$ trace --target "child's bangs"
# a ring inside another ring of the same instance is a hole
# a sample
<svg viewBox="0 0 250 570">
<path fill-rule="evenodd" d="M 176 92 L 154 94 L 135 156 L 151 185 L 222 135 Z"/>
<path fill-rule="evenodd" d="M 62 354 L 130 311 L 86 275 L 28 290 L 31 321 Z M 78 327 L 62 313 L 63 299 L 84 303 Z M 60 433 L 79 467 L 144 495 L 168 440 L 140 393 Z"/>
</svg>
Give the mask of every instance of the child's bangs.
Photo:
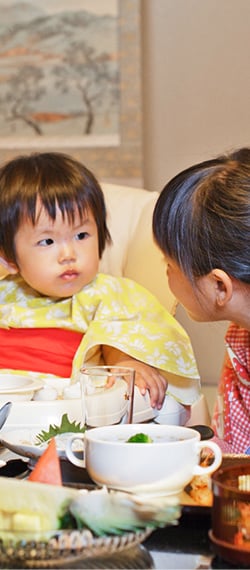
<svg viewBox="0 0 250 570">
<path fill-rule="evenodd" d="M 39 218 L 41 212 L 43 209 L 52 221 L 55 221 L 59 209 L 63 220 L 71 224 L 74 224 L 76 217 L 79 217 L 81 222 L 86 218 L 86 213 L 89 208 L 86 198 L 75 196 L 59 193 L 57 196 L 55 193 L 52 195 L 38 195 L 35 202 L 32 200 L 25 203 L 23 210 L 23 216 L 31 220 L 33 225 L 35 225 Z"/>
</svg>

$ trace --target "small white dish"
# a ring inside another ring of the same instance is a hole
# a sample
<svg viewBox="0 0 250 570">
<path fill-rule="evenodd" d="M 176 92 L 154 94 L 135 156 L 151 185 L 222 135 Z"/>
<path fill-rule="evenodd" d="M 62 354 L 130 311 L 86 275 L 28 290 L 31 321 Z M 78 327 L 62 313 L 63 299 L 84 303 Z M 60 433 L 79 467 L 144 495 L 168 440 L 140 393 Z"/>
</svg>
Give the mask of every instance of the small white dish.
<svg viewBox="0 0 250 570">
<path fill-rule="evenodd" d="M 149 392 L 147 391 L 145 395 L 141 394 L 137 386 L 135 386 L 134 393 L 133 423 L 141 423 L 152 420 L 158 424 L 177 425 L 185 425 L 188 418 L 188 415 L 184 406 L 179 403 L 170 395 L 166 394 L 162 407 L 160 410 L 151 407 Z"/>
<path fill-rule="evenodd" d="M 8 374 L 0 374 L 0 402 L 7 402 L 8 400 L 15 401 L 24 401 L 31 400 L 35 392 L 43 386 L 43 382 L 41 380 L 30 378 L 23 376 Z"/>
<path fill-rule="evenodd" d="M 3 428 L 0 432 L 0 441 L 3 446 L 15 453 L 24 457 L 31 458 L 38 458 L 47 446 L 47 444 L 40 446 L 36 446 L 34 442 L 38 433 L 43 430 L 47 431 L 50 425 L 60 425 L 63 414 L 67 413 L 69 420 L 82 424 L 82 405 L 80 400 L 72 400 L 39 401 L 13 402 L 10 413 Z M 60 449 L 59 454 L 62 457 L 66 457 L 63 449 Z M 65 447 L 65 442 L 61 443 L 61 447 Z"/>
<path fill-rule="evenodd" d="M 47 447 L 48 443 L 38 444 L 37 435 L 44 429 L 40 424 L 32 428 L 24 428 L 16 430 L 15 429 L 0 433 L 0 440 L 2 445 L 16 454 L 33 459 L 39 458 Z M 68 439 L 72 437 L 73 433 L 66 433 L 55 437 L 57 450 L 59 457 L 66 459 L 66 455 L 65 450 Z M 81 443 L 75 446 L 75 452 L 81 451 L 82 447 Z"/>
<path fill-rule="evenodd" d="M 39 425 L 41 429 L 45 429 L 47 430 L 50 424 L 54 424 L 59 425 L 63 414 L 66 412 L 70 421 L 83 422 L 82 405 L 81 400 L 64 400 L 42 401 L 33 401 L 19 402 L 13 402 L 10 413 L 2 430 L 1 431 L 1 435 L 5 432 L 11 429 L 26 428 L 33 428 Z"/>
</svg>

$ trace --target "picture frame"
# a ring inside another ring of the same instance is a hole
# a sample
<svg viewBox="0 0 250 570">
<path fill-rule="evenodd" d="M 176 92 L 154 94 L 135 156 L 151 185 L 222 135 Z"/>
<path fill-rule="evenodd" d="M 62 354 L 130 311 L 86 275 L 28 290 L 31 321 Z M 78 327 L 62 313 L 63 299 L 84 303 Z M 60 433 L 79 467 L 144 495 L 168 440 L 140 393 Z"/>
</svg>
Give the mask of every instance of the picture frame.
<svg viewBox="0 0 250 570">
<path fill-rule="evenodd" d="M 76 136 L 72 135 L 44 136 L 40 137 L 30 136 L 17 137 L 13 136 L 0 136 L 0 164 L 20 154 L 28 154 L 32 152 L 46 152 L 53 151 L 64 152 L 83 162 L 96 176 L 100 180 L 130 184 L 141 185 L 142 177 L 142 113 L 141 90 L 141 45 L 140 22 L 141 0 L 116 0 L 118 5 L 118 16 L 117 21 L 119 42 L 118 49 L 119 71 L 119 121 L 118 132 L 113 136 Z M 105 5 L 105 0 L 102 0 L 102 5 Z"/>
</svg>

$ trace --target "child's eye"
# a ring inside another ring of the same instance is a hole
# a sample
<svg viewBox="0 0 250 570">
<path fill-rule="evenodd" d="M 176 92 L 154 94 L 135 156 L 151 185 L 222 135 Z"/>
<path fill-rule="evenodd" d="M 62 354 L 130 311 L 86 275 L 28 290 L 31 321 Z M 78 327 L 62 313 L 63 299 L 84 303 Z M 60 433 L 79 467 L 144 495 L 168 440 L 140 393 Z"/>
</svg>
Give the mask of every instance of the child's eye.
<svg viewBox="0 0 250 570">
<path fill-rule="evenodd" d="M 46 238 L 44 239 L 39 241 L 38 244 L 38 245 L 43 246 L 48 246 L 53 244 L 54 242 L 54 240 L 50 238 Z"/>
<path fill-rule="evenodd" d="M 85 238 L 89 236 L 88 232 L 80 232 L 76 235 L 76 239 L 78 240 L 82 240 L 87 239 Z"/>
</svg>

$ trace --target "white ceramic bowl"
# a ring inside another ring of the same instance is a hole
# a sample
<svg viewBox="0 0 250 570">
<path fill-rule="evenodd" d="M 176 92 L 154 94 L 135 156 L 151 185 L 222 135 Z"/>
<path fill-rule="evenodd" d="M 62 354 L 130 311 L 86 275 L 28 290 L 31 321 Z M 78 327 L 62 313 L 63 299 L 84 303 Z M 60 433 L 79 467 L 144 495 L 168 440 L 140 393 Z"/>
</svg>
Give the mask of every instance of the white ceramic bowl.
<svg viewBox="0 0 250 570">
<path fill-rule="evenodd" d="M 86 467 L 89 475 L 97 484 L 136 493 L 165 494 L 172 494 L 179 493 L 191 480 L 193 476 L 212 472 L 220 466 L 222 455 L 220 448 L 212 441 L 200 441 L 200 434 L 191 428 L 158 424 L 118 424 L 120 425 L 105 426 L 91 429 L 81 438 L 85 440 L 84 461 L 77 458 L 74 453 L 72 447 L 75 439 L 79 439 L 78 435 L 68 439 L 66 453 L 69 460 L 76 465 Z M 208 467 L 200 467 L 199 462 L 201 448 L 210 448 L 214 456 L 214 463 Z M 144 433 L 152 438 L 153 443 L 126 443 L 133 434 Z"/>
<path fill-rule="evenodd" d="M 0 374 L 0 400 L 1 404 L 8 401 L 16 402 L 19 401 L 28 401 L 32 399 L 36 391 L 40 389 L 43 385 L 43 382 L 37 379 L 20 375 L 4 374 Z"/>
</svg>

